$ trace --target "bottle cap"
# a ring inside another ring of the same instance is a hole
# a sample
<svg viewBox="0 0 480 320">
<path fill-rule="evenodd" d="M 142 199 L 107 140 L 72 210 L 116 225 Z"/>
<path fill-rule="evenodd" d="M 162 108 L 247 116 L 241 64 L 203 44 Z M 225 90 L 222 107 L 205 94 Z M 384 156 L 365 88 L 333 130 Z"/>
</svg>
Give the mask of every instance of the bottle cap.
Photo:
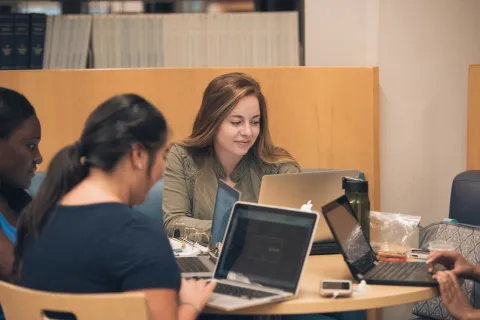
<svg viewBox="0 0 480 320">
<path fill-rule="evenodd" d="M 347 192 L 357 192 L 364 193 L 368 192 L 368 181 L 356 178 L 348 177 L 343 177 L 342 180 L 342 189 L 343 189 Z"/>
</svg>

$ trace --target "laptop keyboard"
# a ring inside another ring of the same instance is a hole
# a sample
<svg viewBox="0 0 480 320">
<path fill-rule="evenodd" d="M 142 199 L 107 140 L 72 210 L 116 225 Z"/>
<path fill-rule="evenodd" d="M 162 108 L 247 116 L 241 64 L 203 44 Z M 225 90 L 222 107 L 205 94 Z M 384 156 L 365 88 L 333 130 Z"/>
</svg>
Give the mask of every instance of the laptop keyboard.
<svg viewBox="0 0 480 320">
<path fill-rule="evenodd" d="M 219 294 L 223 294 L 248 299 L 263 298 L 276 295 L 275 293 L 266 292 L 247 288 L 229 285 L 221 283 L 217 283 L 214 292 Z"/>
<path fill-rule="evenodd" d="M 425 264 L 420 263 L 388 262 L 381 262 L 372 270 L 368 274 L 368 278 L 379 280 L 388 280 L 392 279 L 397 280 L 406 280 L 412 276 L 415 273 L 422 270 L 423 268 L 427 268 Z"/>
<path fill-rule="evenodd" d="M 184 257 L 182 258 L 178 258 L 176 259 L 177 263 L 179 266 L 182 273 L 189 272 L 209 272 L 210 270 L 202 263 L 198 257 Z"/>
</svg>

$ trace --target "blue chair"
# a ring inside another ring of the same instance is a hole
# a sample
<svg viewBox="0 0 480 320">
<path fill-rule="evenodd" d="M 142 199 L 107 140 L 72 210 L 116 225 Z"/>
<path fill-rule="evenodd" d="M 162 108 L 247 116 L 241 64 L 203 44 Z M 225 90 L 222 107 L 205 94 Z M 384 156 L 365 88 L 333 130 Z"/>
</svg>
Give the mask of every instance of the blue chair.
<svg viewBox="0 0 480 320">
<path fill-rule="evenodd" d="M 163 190 L 164 182 L 161 178 L 151 189 L 148 194 L 144 202 L 144 203 L 133 207 L 143 213 L 149 216 L 161 220 L 163 224 L 163 213 L 162 208 Z M 32 181 L 30 187 L 26 190 L 33 198 L 38 190 L 38 189 L 44 178 L 46 173 L 44 172 L 37 172 Z"/>
<path fill-rule="evenodd" d="M 480 170 L 470 170 L 458 174 L 454 179 L 452 184 L 450 204 L 449 218 L 457 220 L 460 223 L 478 226 L 480 225 Z"/>
<path fill-rule="evenodd" d="M 468 170 L 457 175 L 454 179 L 452 183 L 451 195 L 449 213 L 449 218 L 457 220 L 459 223 L 476 226 L 480 226 L 480 170 Z M 480 297 L 480 283 L 475 281 L 474 286 L 475 297 Z M 480 299 L 475 299 L 475 303 L 474 308 L 480 308 Z"/>
<path fill-rule="evenodd" d="M 163 195 L 164 181 L 165 180 L 161 179 L 155 183 L 155 184 L 150 190 L 144 202 L 139 205 L 133 207 L 143 213 L 153 218 L 159 219 L 163 222 L 163 214 L 162 207 Z"/>
</svg>

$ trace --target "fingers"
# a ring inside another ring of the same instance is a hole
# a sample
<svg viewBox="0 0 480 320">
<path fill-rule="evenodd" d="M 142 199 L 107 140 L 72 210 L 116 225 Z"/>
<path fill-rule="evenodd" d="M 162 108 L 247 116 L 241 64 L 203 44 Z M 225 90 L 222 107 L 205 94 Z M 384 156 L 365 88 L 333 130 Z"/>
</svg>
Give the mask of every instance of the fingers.
<svg viewBox="0 0 480 320">
<path fill-rule="evenodd" d="M 440 292 L 444 302 L 447 305 L 455 301 L 459 294 L 462 294 L 458 281 L 457 277 L 455 275 L 452 271 L 441 271 L 437 273 L 437 280 L 439 284 L 440 288 Z"/>
<path fill-rule="evenodd" d="M 451 303 L 454 301 L 455 294 L 455 290 L 454 289 L 453 284 L 449 276 L 448 277 L 448 272 L 445 272 L 444 275 L 444 291 L 446 295 L 448 302 Z"/>
<path fill-rule="evenodd" d="M 197 281 L 195 280 L 187 279 L 183 279 L 182 277 L 181 289 L 185 290 L 186 291 L 196 290 L 198 288 Z"/>
<path fill-rule="evenodd" d="M 211 294 L 215 288 L 216 286 L 216 282 L 213 281 L 209 283 L 206 286 L 206 292 L 209 294 Z"/>
<path fill-rule="evenodd" d="M 182 278 L 182 282 L 181 284 L 182 288 L 185 287 L 191 287 L 194 283 L 194 281 L 189 279 L 186 279 Z"/>
<path fill-rule="evenodd" d="M 198 280 L 192 279 L 190 280 L 182 279 L 182 287 L 193 287 L 197 290 L 201 290 L 203 289 L 208 292 L 212 293 L 216 286 L 216 282 L 212 281 L 208 283 L 204 280 Z"/>
<path fill-rule="evenodd" d="M 434 266 L 436 264 L 441 264 L 448 268 L 453 266 L 457 258 L 458 253 L 454 251 L 434 251 L 432 252 L 431 252 L 427 260 L 427 264 L 428 266 L 429 272 L 433 272 Z"/>
<path fill-rule="evenodd" d="M 197 280 L 193 280 L 199 289 L 200 288 L 201 288 L 205 287 L 206 283 L 206 281 L 201 279 Z"/>
<path fill-rule="evenodd" d="M 441 255 L 441 253 L 436 251 L 430 253 L 427 259 L 427 263 L 429 271 L 429 272 L 433 272 L 434 266 L 437 262 L 438 263 L 439 258 Z"/>
<path fill-rule="evenodd" d="M 435 276 L 437 281 L 439 284 L 440 293 L 444 304 L 450 304 L 452 300 L 450 291 L 448 287 L 448 279 L 446 275 L 445 276 L 445 271 L 438 271 Z"/>
<path fill-rule="evenodd" d="M 460 286 L 458 280 L 458 279 L 453 271 L 445 271 L 447 279 L 448 277 L 448 282 L 450 283 L 452 290 L 457 293 L 458 292 L 460 292 Z"/>
<path fill-rule="evenodd" d="M 444 254 L 444 252 L 438 251 L 434 251 L 430 253 L 427 259 L 427 264 L 433 264 L 438 263 L 438 261 Z"/>
</svg>

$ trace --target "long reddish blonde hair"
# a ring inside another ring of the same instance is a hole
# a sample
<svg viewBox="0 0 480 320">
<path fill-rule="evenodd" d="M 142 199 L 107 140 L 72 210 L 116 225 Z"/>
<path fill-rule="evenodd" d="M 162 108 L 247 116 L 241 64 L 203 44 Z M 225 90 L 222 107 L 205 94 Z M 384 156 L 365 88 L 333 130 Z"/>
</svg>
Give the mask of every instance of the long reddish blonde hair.
<svg viewBox="0 0 480 320">
<path fill-rule="evenodd" d="M 252 148 L 254 155 L 263 162 L 269 164 L 275 164 L 291 162 L 295 162 L 295 160 L 285 149 L 275 146 L 272 141 L 268 126 L 268 120 L 266 103 L 264 95 L 261 91 L 259 83 L 251 77 L 242 73 L 229 73 L 217 77 L 211 81 L 204 92 L 201 106 L 194 123 L 191 135 L 186 139 L 176 142 L 181 146 L 189 148 L 200 149 L 210 148 L 213 144 L 214 138 L 220 126 L 225 119 L 232 111 L 240 100 L 244 97 L 251 95 L 257 97 L 260 107 L 260 130 L 258 138 Z"/>
</svg>

